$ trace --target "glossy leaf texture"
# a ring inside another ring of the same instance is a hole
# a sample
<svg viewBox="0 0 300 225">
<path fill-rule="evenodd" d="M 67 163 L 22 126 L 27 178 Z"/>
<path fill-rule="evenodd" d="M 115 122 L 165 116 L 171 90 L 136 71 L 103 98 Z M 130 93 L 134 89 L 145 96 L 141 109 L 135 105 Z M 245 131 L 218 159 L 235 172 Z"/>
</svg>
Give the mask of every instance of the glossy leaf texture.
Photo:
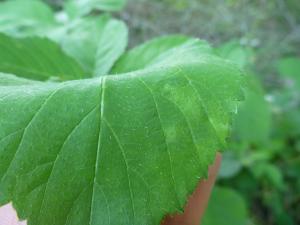
<svg viewBox="0 0 300 225">
<path fill-rule="evenodd" d="M 200 179 L 206 177 L 208 166 L 213 162 L 216 152 L 222 149 L 228 135 L 232 115 L 242 97 L 241 90 L 242 76 L 240 70 L 226 61 L 205 53 L 202 57 L 196 57 L 188 62 L 184 60 L 158 66 L 149 67 L 129 73 L 59 83 L 32 81 L 5 74 L 0 74 L 0 205 L 12 201 L 20 217 L 28 220 L 28 225 L 76 225 L 142 225 L 158 225 L 166 214 L 182 211 L 188 195 L 192 193 Z M 176 58 L 175 51 L 167 58 Z"/>
<path fill-rule="evenodd" d="M 86 75 L 80 65 L 72 58 L 65 54 L 57 44 L 46 38 L 35 37 L 19 38 L 14 38 L 1 33 L 0 34 L 0 72 L 9 73 L 30 79 L 41 80 L 57 79 L 58 80 L 69 80 L 82 78 Z"/>
</svg>

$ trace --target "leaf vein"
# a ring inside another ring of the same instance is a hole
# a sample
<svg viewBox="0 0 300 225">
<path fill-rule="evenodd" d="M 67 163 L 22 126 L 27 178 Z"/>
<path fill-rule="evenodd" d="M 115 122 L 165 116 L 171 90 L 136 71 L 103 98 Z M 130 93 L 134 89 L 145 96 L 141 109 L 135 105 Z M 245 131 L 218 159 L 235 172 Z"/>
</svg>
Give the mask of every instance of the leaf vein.
<svg viewBox="0 0 300 225">
<path fill-rule="evenodd" d="M 132 186 L 129 174 L 129 170 L 128 159 L 127 159 L 125 151 L 117 135 L 113 129 L 110 123 L 104 118 L 103 117 L 103 121 L 107 124 L 108 127 L 111 131 L 114 137 L 118 144 L 119 148 L 121 151 L 122 156 L 125 163 L 126 168 L 126 172 L 128 184 L 130 195 L 131 204 L 133 215 L 133 225 L 135 224 L 135 208 L 133 199 L 133 195 Z"/>
<path fill-rule="evenodd" d="M 165 146 L 166 144 L 166 149 L 168 156 L 170 168 L 171 175 L 173 186 L 174 191 L 177 199 L 178 203 L 180 203 L 178 196 L 176 185 L 173 168 L 172 161 L 171 153 L 170 152 L 169 148 L 170 148 L 168 144 L 167 139 L 164 128 L 162 124 L 162 122 L 160 114 L 158 109 L 158 105 L 156 100 L 155 99 L 153 91 L 146 83 L 146 82 L 142 80 L 142 79 L 138 77 L 138 79 L 146 88 L 149 92 L 152 98 L 155 105 L 156 110 L 158 117 L 158 118 L 160 122 L 161 129 L 164 136 Z"/>
</svg>

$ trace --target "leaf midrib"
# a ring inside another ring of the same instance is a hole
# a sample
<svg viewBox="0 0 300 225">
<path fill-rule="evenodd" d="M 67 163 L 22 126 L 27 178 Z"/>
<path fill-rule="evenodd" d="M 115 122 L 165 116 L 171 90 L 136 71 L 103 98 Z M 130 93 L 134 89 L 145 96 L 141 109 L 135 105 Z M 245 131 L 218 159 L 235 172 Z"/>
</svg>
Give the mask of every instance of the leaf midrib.
<svg viewBox="0 0 300 225">
<path fill-rule="evenodd" d="M 100 140 L 102 135 L 102 126 L 104 111 L 105 90 L 106 77 L 104 75 L 101 79 L 101 83 L 100 90 L 101 94 L 100 95 L 100 104 L 99 123 L 98 139 L 96 153 L 95 165 L 94 172 L 93 188 L 91 198 L 91 205 L 90 212 L 89 225 L 93 224 L 92 223 L 92 220 L 94 204 L 95 188 L 95 187 L 97 183 L 96 177 L 98 170 L 98 166 L 99 160 L 101 144 Z"/>
</svg>

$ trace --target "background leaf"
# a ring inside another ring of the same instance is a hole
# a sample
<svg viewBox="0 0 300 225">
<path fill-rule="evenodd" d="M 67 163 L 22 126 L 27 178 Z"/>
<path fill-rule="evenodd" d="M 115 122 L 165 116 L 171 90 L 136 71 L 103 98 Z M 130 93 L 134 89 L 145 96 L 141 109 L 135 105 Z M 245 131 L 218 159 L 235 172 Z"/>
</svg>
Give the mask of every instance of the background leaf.
<svg viewBox="0 0 300 225">
<path fill-rule="evenodd" d="M 242 46 L 238 41 L 234 40 L 227 42 L 222 45 L 215 50 L 218 55 L 231 61 L 235 63 L 241 67 L 241 68 L 245 68 L 253 62 L 254 54 L 253 50 L 249 47 L 245 46 Z"/>
<path fill-rule="evenodd" d="M 124 51 L 127 45 L 128 31 L 126 25 L 121 21 L 115 19 L 111 19 L 109 15 L 103 15 L 98 17 L 88 17 L 75 20 L 70 24 L 65 27 L 62 27 L 63 31 L 59 36 L 53 37 L 61 44 L 63 49 L 77 60 L 85 70 L 85 72 L 91 76 L 98 76 L 107 74 L 116 60 L 117 60 Z"/>
<path fill-rule="evenodd" d="M 54 14 L 51 8 L 47 5 L 41 1 L 37 0 L 12 0 L 0 2 L 0 31 L 7 33 L 14 36 L 25 36 L 30 35 L 41 32 L 48 27 L 50 27 L 55 23 L 55 19 Z"/>
<path fill-rule="evenodd" d="M 254 76 L 249 74 L 247 77 L 247 86 L 245 92 L 245 101 L 241 105 L 238 112 L 237 116 L 234 121 L 233 130 L 234 135 L 239 141 L 257 145 L 267 143 L 270 137 L 271 133 L 271 110 L 269 105 L 266 101 L 264 96 L 264 92 L 258 81 Z"/>
<path fill-rule="evenodd" d="M 231 152 L 227 152 L 229 151 L 222 153 L 222 160 L 221 169 L 219 170 L 218 177 L 227 179 L 235 176 L 241 171 L 242 167 L 242 165 L 241 160 L 237 159 L 235 155 Z"/>
<path fill-rule="evenodd" d="M 240 194 L 234 190 L 229 188 L 220 187 L 216 186 L 218 187 L 214 187 L 209 203 L 201 223 L 201 225 L 228 225 L 226 224 L 235 225 L 244 225 L 248 224 L 248 215 L 246 203 Z"/>
<path fill-rule="evenodd" d="M 95 58 L 96 64 L 95 62 L 94 76 L 99 76 L 108 74 L 110 70 L 114 64 L 124 52 L 127 45 L 128 39 L 128 31 L 126 25 L 122 22 L 118 20 L 113 19 L 108 22 L 104 28 L 97 46 L 97 50 Z"/>
<path fill-rule="evenodd" d="M 255 145 L 266 144 L 270 138 L 271 132 L 271 109 L 269 104 L 265 99 L 265 94 L 257 75 L 253 73 L 250 69 L 254 58 L 254 54 L 253 49 L 249 47 L 243 46 L 238 42 L 233 40 L 226 43 L 216 49 L 215 51 L 217 54 L 225 59 L 229 60 L 237 65 L 247 73 L 245 81 L 246 81 L 245 90 L 245 101 L 241 103 L 241 106 L 239 107 L 238 114 L 234 121 L 233 128 L 233 135 L 235 139 L 234 141 L 238 141 L 250 145 Z"/>
<path fill-rule="evenodd" d="M 273 104 L 273 109 L 278 127 L 276 134 L 283 138 L 295 137 L 297 140 L 300 135 L 300 128 L 298 125 L 300 121 L 300 65 L 300 57 L 286 57 L 279 60 L 276 65 L 277 69 L 277 73 L 279 74 L 281 79 L 283 79 L 284 83 L 283 87 L 279 90 L 275 91 L 272 96 Z"/>
<path fill-rule="evenodd" d="M 22 38 L 14 38 L 0 33 L 0 46 L 2 50 L 0 53 L 0 72 L 11 73 L 19 76 L 37 80 L 47 80 L 55 77 L 61 80 L 66 80 L 82 78 L 85 75 L 81 67 L 71 58 L 63 52 L 57 44 L 45 38 L 34 37 Z"/>
<path fill-rule="evenodd" d="M 133 71 L 150 67 L 159 67 L 165 64 L 172 64 L 176 65 L 177 63 L 188 62 L 197 58 L 201 58 L 205 55 L 210 54 L 212 51 L 209 45 L 204 41 L 197 39 L 192 39 L 184 36 L 176 35 L 171 36 L 167 36 L 154 39 L 132 49 L 124 54 L 116 63 L 112 70 L 112 73 L 121 73 Z"/>
<path fill-rule="evenodd" d="M 300 87 L 300 58 L 296 57 L 291 57 L 287 58 L 284 58 L 278 61 L 277 67 L 280 75 L 286 78 L 289 78 L 296 82 L 297 87 Z"/>
<path fill-rule="evenodd" d="M 107 14 L 99 16 L 91 16 L 80 18 L 73 18 L 72 20 L 63 12 L 55 15 L 51 8 L 47 5 L 37 0 L 31 0 L 27 1 L 19 0 L 0 2 L 0 31 L 15 37 L 26 37 L 34 35 L 51 39 L 60 44 L 64 51 L 69 55 L 75 58 L 84 70 L 87 77 L 100 76 L 108 74 L 115 61 L 121 56 L 127 47 L 128 37 L 128 29 L 124 22 L 112 18 Z M 113 8 L 119 5 L 124 1 L 75 1 L 71 3 L 79 6 L 84 3 L 84 7 L 80 7 L 80 12 L 87 7 L 97 7 L 104 6 Z M 65 20 L 59 21 L 55 20 L 60 16 L 66 17 Z"/>
</svg>

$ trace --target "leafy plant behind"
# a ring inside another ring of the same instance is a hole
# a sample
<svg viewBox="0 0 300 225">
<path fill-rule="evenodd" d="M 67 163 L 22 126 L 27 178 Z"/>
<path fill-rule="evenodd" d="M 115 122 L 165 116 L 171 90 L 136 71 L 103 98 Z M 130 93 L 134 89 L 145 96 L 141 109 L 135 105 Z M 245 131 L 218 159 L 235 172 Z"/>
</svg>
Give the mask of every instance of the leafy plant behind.
<svg viewBox="0 0 300 225">
<path fill-rule="evenodd" d="M 104 14 L 97 16 L 92 16 L 84 14 L 82 17 L 77 17 L 73 18 L 64 11 L 56 13 L 52 12 L 50 8 L 45 4 L 37 0 L 28 0 L 24 6 L 24 0 L 14 0 L 0 3 L 0 12 L 3 11 L 0 18 L 0 31 L 5 33 L 14 37 L 23 37 L 34 36 L 45 37 L 55 42 L 64 50 L 65 54 L 73 57 L 81 66 L 85 73 L 85 77 L 99 76 L 107 74 L 115 62 L 122 54 L 126 48 L 128 40 L 128 31 L 126 25 L 122 21 L 112 18 L 109 14 Z M 116 5 L 118 1 L 104 1 L 91 0 L 87 1 L 69 1 L 70 3 L 79 4 L 85 3 L 92 9 L 100 4 L 106 4 L 114 2 Z M 35 12 L 37 11 L 49 16 L 44 19 L 39 20 L 40 15 Z M 14 7 L 21 11 L 16 16 Z M 10 21 L 9 25 L 7 20 Z"/>
<path fill-rule="evenodd" d="M 53 78 L 64 80 L 79 79 L 85 77 L 85 73 L 79 64 L 72 58 L 67 55 L 58 45 L 46 38 L 34 37 L 16 38 L 0 33 L 0 41 L 2 49 L 0 56 L 0 68 L 1 72 L 9 73 L 30 79 L 41 80 L 47 80 Z"/>
</svg>

